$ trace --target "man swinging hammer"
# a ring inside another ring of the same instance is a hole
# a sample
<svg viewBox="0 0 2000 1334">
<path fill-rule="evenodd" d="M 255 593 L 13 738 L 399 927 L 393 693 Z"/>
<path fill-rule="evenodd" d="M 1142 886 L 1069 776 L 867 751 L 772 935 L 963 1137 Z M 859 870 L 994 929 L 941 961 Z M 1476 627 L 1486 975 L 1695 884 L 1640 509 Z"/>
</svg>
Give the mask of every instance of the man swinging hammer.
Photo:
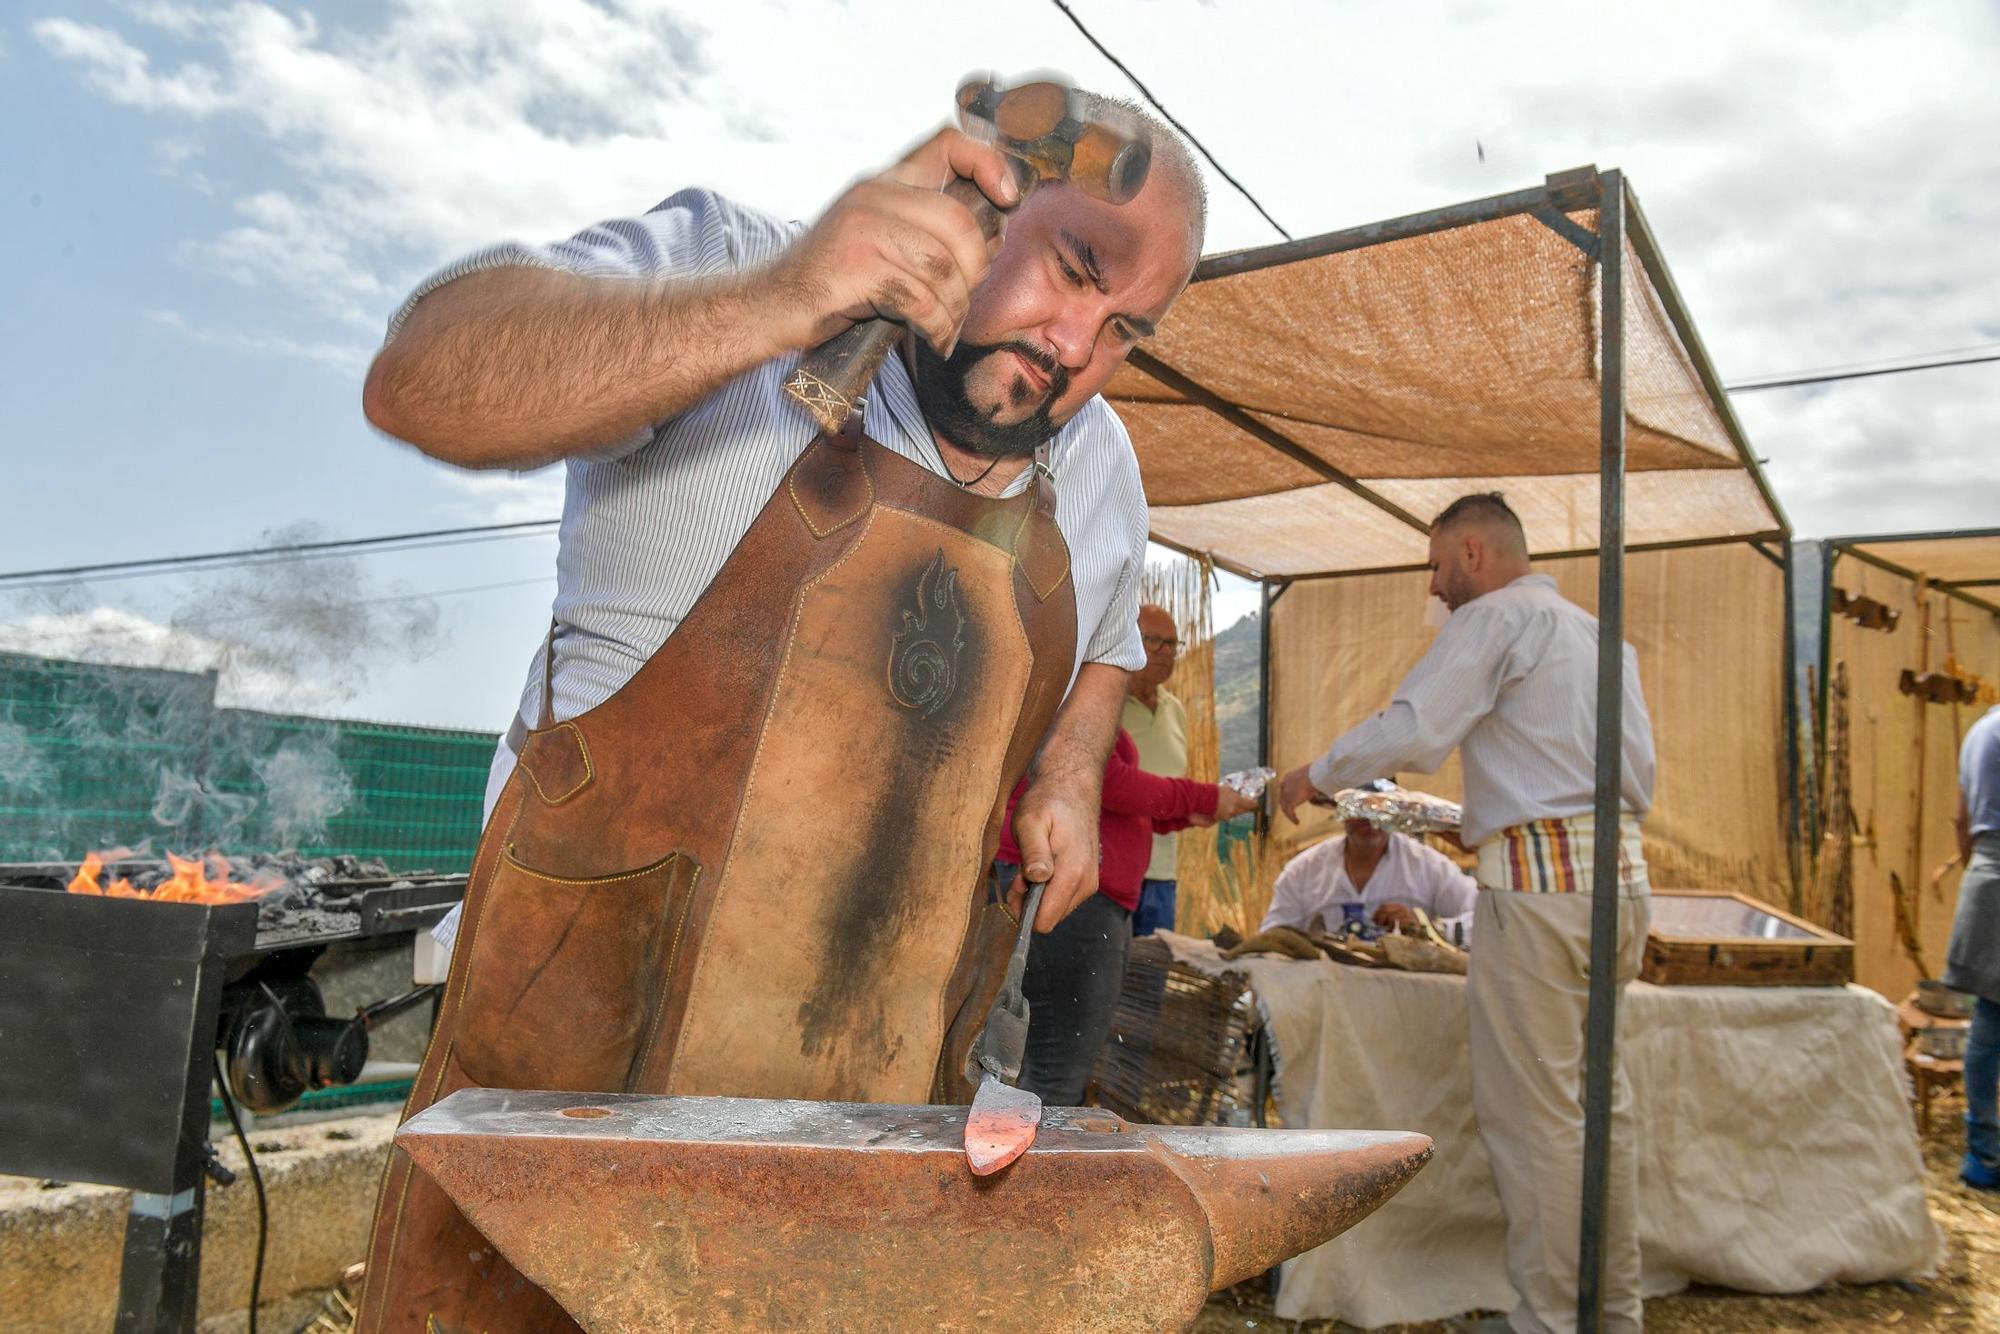
<svg viewBox="0 0 2000 1334">
<path fill-rule="evenodd" d="M 1056 133 L 1029 155 L 948 128 L 836 199 L 812 226 L 782 222 L 704 190 L 683 190 L 640 218 L 602 223 L 554 245 L 499 244 L 425 281 L 396 315 L 364 390 L 370 422 L 438 459 L 464 467 L 567 466 L 553 628 L 529 669 L 520 713 L 501 748 L 439 1024 L 408 1112 L 467 1086 L 900 1102 L 964 1101 L 963 1067 L 1014 932 L 1007 904 L 989 901 L 988 875 L 1007 795 L 1023 771 L 1033 779 L 1014 821 L 1030 879 L 1048 881 L 1036 926 L 1046 931 L 1096 890 L 1099 787 L 1131 670 L 1144 662 L 1135 622 L 1147 514 L 1130 440 L 1099 390 L 1174 304 L 1200 253 L 1205 209 L 1198 170 L 1173 135 L 1129 109 L 1066 90 Z M 374 1230 L 360 1329 L 573 1329 L 399 1153 L 392 1158 Z M 811 348 L 879 316 L 903 330 L 851 417 L 828 430 L 784 390 Z M 1151 155 L 1142 187 L 1115 204 L 1079 130 L 1113 124 Z M 1006 210 L 1004 231 L 981 230 L 988 209 Z"/>
</svg>

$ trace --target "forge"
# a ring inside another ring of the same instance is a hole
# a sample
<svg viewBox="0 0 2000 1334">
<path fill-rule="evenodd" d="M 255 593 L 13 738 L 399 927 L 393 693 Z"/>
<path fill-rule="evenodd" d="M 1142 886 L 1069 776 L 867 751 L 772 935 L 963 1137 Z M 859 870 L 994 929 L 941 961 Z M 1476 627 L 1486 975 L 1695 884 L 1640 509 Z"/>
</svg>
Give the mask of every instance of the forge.
<svg viewBox="0 0 2000 1334">
<path fill-rule="evenodd" d="M 368 1007 L 362 1015 L 329 1016 L 310 970 L 337 942 L 409 935 L 432 925 L 464 894 L 465 876 L 401 876 L 352 858 L 307 859 L 257 858 L 250 897 L 221 890 L 218 903 L 145 895 L 180 874 L 163 859 L 121 858 L 101 865 L 100 889 L 126 879 L 134 893 L 65 892 L 83 868 L 77 863 L 0 864 L 0 1173 L 108 1185 L 133 1191 L 126 1227 L 117 1327 L 122 1332 L 194 1328 L 205 1181 L 223 1178 L 209 1140 L 211 1081 L 225 1067 L 239 1099 L 254 1110 L 278 1110 L 308 1089 L 352 1081 L 366 1058 L 368 1025 L 430 998 L 422 988 Z"/>
</svg>

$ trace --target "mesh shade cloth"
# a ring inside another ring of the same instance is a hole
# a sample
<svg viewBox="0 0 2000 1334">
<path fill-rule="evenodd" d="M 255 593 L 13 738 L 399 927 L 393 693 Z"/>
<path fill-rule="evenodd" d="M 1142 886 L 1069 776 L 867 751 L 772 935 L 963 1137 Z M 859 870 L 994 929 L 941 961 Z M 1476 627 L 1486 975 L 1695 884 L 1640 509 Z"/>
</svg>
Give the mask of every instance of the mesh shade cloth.
<svg viewBox="0 0 2000 1334">
<path fill-rule="evenodd" d="M 1323 485 L 1209 504 L 1152 508 L 1151 525 L 1155 537 L 1188 550 L 1227 553 L 1228 564 L 1255 574 L 1279 577 L 1424 564 L 1428 556 L 1426 536 L 1337 484 Z M 1626 488 L 1628 545 L 1766 533 L 1774 522 L 1747 471 L 1630 473 Z M 1586 476 L 1490 477 L 1477 479 L 1365 480 L 1364 484 L 1426 521 L 1467 489 L 1500 490 L 1521 517 L 1533 554 L 1591 550 L 1597 545 L 1599 484 L 1595 473 Z"/>
<path fill-rule="evenodd" d="M 1938 581 L 1958 584 L 1975 583 L 1994 585 L 1989 591 L 2000 595 L 2000 532 L 1956 537 L 1925 537 L 1903 541 L 1862 542 L 1854 544 L 1855 549 Z"/>
<path fill-rule="evenodd" d="M 1256 573 L 1275 575 L 1307 574 L 1340 567 L 1343 561 L 1354 558 L 1370 566 L 1424 564 L 1428 549 L 1426 536 L 1338 485 L 1327 484 L 1214 504 L 1152 509 L 1151 527 L 1155 537 L 1189 550 L 1227 553 L 1230 565 Z"/>
<path fill-rule="evenodd" d="M 1909 893 L 1926 962 L 1934 975 L 1943 969 L 1961 876 L 1955 868 L 1931 887 L 1932 875 L 1957 853 L 1952 821 L 1958 801 L 1957 752 L 1965 732 L 1987 706 L 1923 704 L 1898 689 L 1902 671 L 1942 670 L 1947 654 L 1989 683 L 2000 683 L 2000 619 L 1938 590 L 1921 591 L 1912 579 L 1843 556 L 1831 569 L 1832 586 L 1883 603 L 1902 614 L 1894 631 L 1869 630 L 1837 614 L 1830 618 L 1825 663 L 1845 662 L 1849 674 L 1852 801 L 1859 829 L 1852 858 L 1857 980 L 1897 1000 L 1914 986 L 1919 974 L 1897 943 L 1890 875 L 1893 870 Z M 1904 543 L 1872 548 L 1900 565 Z M 1924 634 L 1924 608 L 1928 607 L 1929 635 Z"/>
<path fill-rule="evenodd" d="M 1594 544 L 1599 440 L 1599 269 L 1574 244 L 1531 215 L 1517 215 L 1196 281 L 1148 345 L 1149 354 L 1326 464 L 1426 519 L 1455 496 L 1508 481 L 1535 514 L 1523 513 L 1534 550 L 1553 551 Z M 1290 457 L 1135 366 L 1127 366 L 1106 390 L 1131 430 L 1159 536 L 1207 552 L 1229 567 L 1271 574 L 1337 572 L 1407 563 L 1406 543 L 1379 540 L 1385 530 L 1358 517 L 1368 503 L 1327 484 L 1327 473 Z M 1632 543 L 1763 533 L 1783 527 L 1762 496 L 1630 241 L 1625 248 L 1627 466 L 1635 482 L 1627 501 Z M 1594 233 L 1596 212 L 1569 212 L 1570 221 Z"/>
<path fill-rule="evenodd" d="M 1655 887 L 1738 890 L 1779 906 L 1791 900 L 1784 803 L 1783 586 L 1781 570 L 1745 545 L 1630 553 L 1626 563 L 1626 638 L 1635 648 L 1658 756 L 1655 803 L 1642 828 Z M 1301 583 L 1291 587 L 1273 609 L 1272 763 L 1282 772 L 1315 758 L 1339 735 L 1388 703 L 1401 679 L 1429 647 L 1435 633 L 1423 625 L 1427 573 L 1367 574 Z M 1588 610 L 1596 609 L 1597 560 L 1591 556 L 1537 562 L 1537 570 L 1555 577 L 1563 595 Z M 1403 774 L 1405 784 L 1456 800 L 1463 789 L 1456 752 L 1437 776 Z M 1298 838 L 1316 837 L 1332 817 L 1315 807 Z"/>
<path fill-rule="evenodd" d="M 1771 533 L 1775 523 L 1748 471 L 1738 469 L 1726 471 L 1628 473 L 1626 481 L 1627 545 Z M 1500 490 L 1521 518 L 1533 554 L 1592 549 L 1598 544 L 1600 478 L 1593 472 L 1583 476 L 1545 477 L 1496 477 L 1434 481 L 1371 481 L 1367 484 L 1427 521 L 1466 490 Z"/>
</svg>

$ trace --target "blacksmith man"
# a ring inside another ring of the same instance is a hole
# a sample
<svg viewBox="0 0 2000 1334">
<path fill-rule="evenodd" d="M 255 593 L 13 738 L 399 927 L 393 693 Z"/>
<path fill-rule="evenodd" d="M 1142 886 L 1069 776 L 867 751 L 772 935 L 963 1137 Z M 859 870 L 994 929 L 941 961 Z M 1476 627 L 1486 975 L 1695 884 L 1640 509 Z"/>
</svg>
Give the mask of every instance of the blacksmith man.
<svg viewBox="0 0 2000 1334">
<path fill-rule="evenodd" d="M 1205 212 L 1198 170 L 1172 135 L 1140 118 L 1154 164 L 1142 193 L 1120 208 L 1058 183 L 1037 189 L 990 246 L 966 208 L 938 193 L 956 175 L 1007 207 L 1018 197 L 998 152 L 948 129 L 883 173 L 849 188 L 808 228 L 696 189 L 551 246 L 498 245 L 440 271 L 398 311 L 365 386 L 369 421 L 436 458 L 469 469 L 567 463 L 553 631 L 529 671 L 519 717 L 504 746 L 439 1025 L 410 1112 L 466 1085 L 905 1102 L 964 1101 L 960 1070 L 1012 934 L 1012 917 L 985 894 L 1005 796 L 1032 759 L 1033 782 L 1015 817 L 1029 878 L 1050 882 L 1036 925 L 1045 931 L 1097 890 L 1099 788 L 1131 670 L 1144 663 L 1135 617 L 1148 522 L 1132 445 L 1099 391 L 1178 298 L 1200 253 Z M 573 1329 L 399 1153 L 377 1213 L 360 1329 Z M 822 437 L 780 387 L 803 351 L 874 315 L 902 321 L 911 331 L 873 384 L 858 431 Z"/>
</svg>

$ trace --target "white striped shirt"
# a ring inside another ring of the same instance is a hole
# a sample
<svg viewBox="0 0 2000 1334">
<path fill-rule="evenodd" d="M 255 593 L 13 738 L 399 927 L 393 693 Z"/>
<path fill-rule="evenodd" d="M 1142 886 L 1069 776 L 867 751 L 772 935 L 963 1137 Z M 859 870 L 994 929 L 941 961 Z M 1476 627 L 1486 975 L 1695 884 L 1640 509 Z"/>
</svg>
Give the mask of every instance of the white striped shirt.
<svg viewBox="0 0 2000 1334">
<path fill-rule="evenodd" d="M 1450 616 L 1430 649 L 1400 684 L 1390 706 L 1343 735 L 1308 771 L 1313 784 L 1325 794 L 1404 771 L 1434 773 L 1457 747 L 1464 763 L 1463 841 L 1474 848 L 1507 827 L 1540 819 L 1578 816 L 1594 810 L 1598 621 L 1561 596 L 1552 577 L 1531 573 L 1465 604 Z M 1642 816 L 1651 806 L 1655 769 L 1654 744 L 1633 649 L 1624 645 L 1622 810 Z"/>
<path fill-rule="evenodd" d="M 555 638 L 554 706 L 557 719 L 572 718 L 603 702 L 625 684 L 678 626 L 817 431 L 808 416 L 781 389 L 799 359 L 796 353 L 751 369 L 682 414 L 590 454 L 568 459 L 554 606 Z M 1078 623 L 1074 669 L 1088 661 L 1135 669 L 1146 661 L 1135 619 L 1148 531 L 1147 509 L 1135 453 L 1122 423 L 1101 396 L 1091 399 L 1051 442 L 1058 525 L 1069 547 Z M 707 191 L 687 189 L 639 218 L 605 222 L 549 246 L 507 242 L 472 254 L 425 279 L 392 318 L 387 337 L 393 340 L 418 300 L 458 277 L 496 267 L 529 266 L 610 279 L 694 278 L 720 275 L 770 262 L 807 229 L 805 223 L 780 221 Z M 933 473 L 947 476 L 901 357 L 889 357 L 867 397 L 863 426 L 870 437 Z M 541 724 L 542 657 L 539 645 L 529 664 L 519 709 L 529 724 Z M 489 783 L 487 813 L 515 762 L 503 738 Z M 1015 496 L 1032 482 L 1028 468 L 1003 493 Z M 456 913 L 436 933 L 447 943 L 456 926 Z"/>
</svg>

